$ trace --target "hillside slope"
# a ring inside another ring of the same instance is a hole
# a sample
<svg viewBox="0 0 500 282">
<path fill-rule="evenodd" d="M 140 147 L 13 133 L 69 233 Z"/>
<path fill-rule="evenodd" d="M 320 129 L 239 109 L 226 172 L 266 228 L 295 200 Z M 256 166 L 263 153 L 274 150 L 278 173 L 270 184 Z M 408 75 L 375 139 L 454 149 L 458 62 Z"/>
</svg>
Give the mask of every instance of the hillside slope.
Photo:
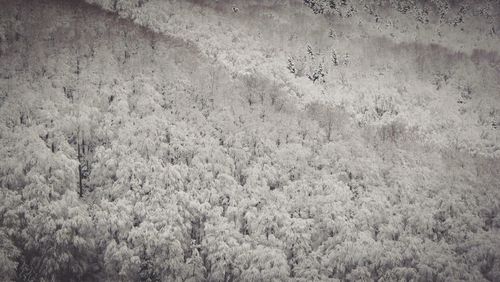
<svg viewBox="0 0 500 282">
<path fill-rule="evenodd" d="M 373 7 L 372 11 L 348 0 L 335 11 L 321 5 L 327 1 L 220 1 L 66 1 L 58 0 L 26 1 L 0 0 L 0 278 L 19 281 L 220 281 L 403 280 L 440 281 L 444 280 L 493 281 L 500 279 L 500 141 L 500 68 L 498 26 L 499 7 L 492 1 L 484 1 L 473 7 L 485 7 L 482 14 L 473 9 L 463 12 L 462 22 L 455 25 L 455 5 L 439 25 L 429 12 L 429 19 L 413 30 L 418 9 L 402 14 L 398 7 Z"/>
</svg>

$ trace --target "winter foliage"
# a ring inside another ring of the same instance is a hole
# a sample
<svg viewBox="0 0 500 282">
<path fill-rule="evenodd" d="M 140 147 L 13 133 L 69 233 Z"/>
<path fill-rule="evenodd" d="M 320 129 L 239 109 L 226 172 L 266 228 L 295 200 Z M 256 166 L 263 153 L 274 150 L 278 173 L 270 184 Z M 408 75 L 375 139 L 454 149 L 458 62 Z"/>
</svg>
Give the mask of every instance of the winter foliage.
<svg viewBox="0 0 500 282">
<path fill-rule="evenodd" d="M 500 37 L 500 7 L 497 1 L 282 0 L 274 1 L 51 0 L 29 1 L 0 0 L 0 281 L 496 281 L 500 280 Z"/>
</svg>

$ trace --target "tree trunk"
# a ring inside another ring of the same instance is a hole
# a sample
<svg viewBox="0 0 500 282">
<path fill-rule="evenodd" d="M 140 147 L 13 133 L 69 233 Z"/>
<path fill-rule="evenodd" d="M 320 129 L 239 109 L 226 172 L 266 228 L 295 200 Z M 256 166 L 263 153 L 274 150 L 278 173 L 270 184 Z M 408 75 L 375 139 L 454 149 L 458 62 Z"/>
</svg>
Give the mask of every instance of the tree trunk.
<svg viewBox="0 0 500 282">
<path fill-rule="evenodd" d="M 79 163 L 78 167 L 79 175 L 79 194 L 80 198 L 83 197 L 83 193 L 82 178 L 82 167 L 81 160 L 82 156 L 81 155 L 80 145 L 78 142 L 78 159 Z"/>
</svg>

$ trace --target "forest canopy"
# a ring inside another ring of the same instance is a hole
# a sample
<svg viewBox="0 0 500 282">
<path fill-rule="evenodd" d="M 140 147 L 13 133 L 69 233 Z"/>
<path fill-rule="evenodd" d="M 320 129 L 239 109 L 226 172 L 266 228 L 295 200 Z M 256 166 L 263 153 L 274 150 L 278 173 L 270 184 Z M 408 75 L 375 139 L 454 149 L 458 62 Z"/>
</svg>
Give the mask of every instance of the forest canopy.
<svg viewBox="0 0 500 282">
<path fill-rule="evenodd" d="M 0 0 L 0 281 L 456 281 L 498 281 L 500 277 L 500 71 L 499 4 L 495 1 L 366 1 L 284 0 L 265 3 L 261 1 L 61 0 L 24 1 Z"/>
</svg>

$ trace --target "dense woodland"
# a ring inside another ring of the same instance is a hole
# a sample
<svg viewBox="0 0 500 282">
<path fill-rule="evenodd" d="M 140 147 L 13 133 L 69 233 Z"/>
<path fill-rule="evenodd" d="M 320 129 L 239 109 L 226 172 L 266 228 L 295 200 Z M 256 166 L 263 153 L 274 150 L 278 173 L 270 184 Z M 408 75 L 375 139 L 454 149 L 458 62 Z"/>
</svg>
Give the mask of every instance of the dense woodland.
<svg viewBox="0 0 500 282">
<path fill-rule="evenodd" d="M 0 281 L 484 281 L 500 280 L 500 39 L 500 4 L 496 1 L 406 1 L 290 0 L 264 1 L 59 0 L 0 0 Z"/>
</svg>

